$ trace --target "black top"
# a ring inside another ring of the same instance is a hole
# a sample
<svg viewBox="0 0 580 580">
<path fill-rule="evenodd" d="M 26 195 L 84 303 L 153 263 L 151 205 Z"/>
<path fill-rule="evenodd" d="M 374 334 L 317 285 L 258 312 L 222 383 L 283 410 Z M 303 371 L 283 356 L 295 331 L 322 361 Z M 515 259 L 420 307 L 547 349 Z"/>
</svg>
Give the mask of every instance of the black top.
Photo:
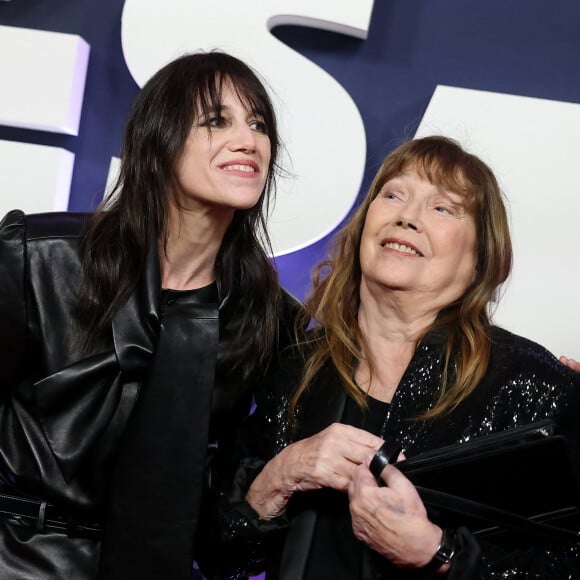
<svg viewBox="0 0 580 580">
<path fill-rule="evenodd" d="M 347 494 L 334 490 L 325 489 L 316 492 L 316 503 L 319 514 L 305 577 L 308 580 L 319 580 L 323 578 L 331 578 L 335 580 L 351 580 L 355 578 L 366 578 L 367 574 L 362 572 L 372 567 L 369 551 L 353 534 Z M 364 412 L 350 396 L 347 401 L 342 423 L 363 429 L 376 435 L 380 434 L 390 404 L 367 396 L 368 410 Z"/>
<path fill-rule="evenodd" d="M 170 304 L 178 302 L 185 303 L 190 301 L 193 303 L 217 303 L 218 299 L 217 284 L 214 282 L 200 288 L 189 290 L 179 290 L 163 288 L 161 292 L 161 300 L 162 304 Z"/>
<path fill-rule="evenodd" d="M 161 292 L 161 311 L 162 315 L 165 310 L 175 304 L 217 304 L 219 300 L 217 286 L 218 283 L 214 282 L 210 284 L 200 288 L 189 290 L 178 290 L 163 288 Z M 210 448 L 215 445 L 218 431 L 216 420 L 231 407 L 231 391 L 222 379 L 223 375 L 217 365 L 212 396 L 212 409 L 210 425 L 210 433 L 209 442 Z"/>
</svg>

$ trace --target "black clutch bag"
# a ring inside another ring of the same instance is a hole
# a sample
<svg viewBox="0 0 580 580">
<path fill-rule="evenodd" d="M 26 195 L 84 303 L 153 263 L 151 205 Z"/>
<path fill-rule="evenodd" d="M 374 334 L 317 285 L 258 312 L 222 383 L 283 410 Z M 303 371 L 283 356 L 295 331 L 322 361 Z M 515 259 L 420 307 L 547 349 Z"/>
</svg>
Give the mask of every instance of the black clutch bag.
<svg viewBox="0 0 580 580">
<path fill-rule="evenodd" d="M 580 540 L 580 480 L 577 463 L 564 436 L 557 433 L 552 421 L 544 421 L 474 439 L 468 442 L 440 448 L 399 462 L 397 466 L 416 486 L 432 520 L 442 527 L 468 526 L 478 536 L 502 536 L 503 541 L 511 541 L 515 538 L 534 536 L 556 542 Z"/>
</svg>

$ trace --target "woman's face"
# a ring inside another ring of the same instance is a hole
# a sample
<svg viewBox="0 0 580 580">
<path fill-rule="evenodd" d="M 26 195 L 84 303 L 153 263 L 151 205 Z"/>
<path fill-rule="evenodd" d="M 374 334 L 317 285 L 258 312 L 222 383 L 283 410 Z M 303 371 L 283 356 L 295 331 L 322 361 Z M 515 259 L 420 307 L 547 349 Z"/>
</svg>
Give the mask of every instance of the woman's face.
<svg viewBox="0 0 580 580">
<path fill-rule="evenodd" d="M 361 239 L 360 256 L 363 283 L 369 286 L 378 285 L 388 290 L 409 292 L 424 301 L 425 306 L 440 310 L 461 296 L 473 280 L 476 266 L 476 228 L 473 218 L 464 208 L 462 195 L 440 189 L 421 177 L 415 170 L 411 169 L 385 183 L 379 194 L 369 206 Z"/>
<path fill-rule="evenodd" d="M 229 82 L 223 85 L 221 109 L 205 118 L 201 117 L 191 129 L 175 167 L 175 192 L 180 203 L 186 211 L 205 210 L 209 207 L 233 212 L 238 209 L 246 209 L 255 205 L 263 191 L 268 173 L 271 154 L 270 140 L 263 119 L 247 110 Z"/>
</svg>

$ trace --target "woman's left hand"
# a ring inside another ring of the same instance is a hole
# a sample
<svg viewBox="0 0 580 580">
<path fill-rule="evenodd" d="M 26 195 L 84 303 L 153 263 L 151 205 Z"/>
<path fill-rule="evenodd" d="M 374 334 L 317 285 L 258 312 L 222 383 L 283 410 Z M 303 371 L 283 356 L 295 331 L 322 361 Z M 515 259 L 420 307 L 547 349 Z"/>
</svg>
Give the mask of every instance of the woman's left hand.
<svg viewBox="0 0 580 580">
<path fill-rule="evenodd" d="M 559 359 L 561 363 L 573 370 L 577 372 L 580 372 L 580 362 L 570 358 L 563 356 L 562 355 Z"/>
<path fill-rule="evenodd" d="M 388 487 L 379 487 L 367 466 L 363 464 L 356 468 L 348 490 L 354 535 L 377 552 L 398 566 L 406 568 L 419 568 L 428 564 L 437 550 L 442 537 L 442 530 L 428 519 L 425 507 L 412 483 L 397 469 L 388 464 L 381 474 Z"/>
</svg>

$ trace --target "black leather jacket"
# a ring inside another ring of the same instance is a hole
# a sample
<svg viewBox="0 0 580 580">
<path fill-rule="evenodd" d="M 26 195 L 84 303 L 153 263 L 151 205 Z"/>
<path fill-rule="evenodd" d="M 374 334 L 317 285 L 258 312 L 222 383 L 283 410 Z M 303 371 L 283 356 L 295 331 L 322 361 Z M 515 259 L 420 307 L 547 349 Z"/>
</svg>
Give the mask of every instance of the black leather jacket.
<svg viewBox="0 0 580 580">
<path fill-rule="evenodd" d="M 157 252 L 151 252 L 143 275 L 135 291 L 114 317 L 110 335 L 90 353 L 83 353 L 78 340 L 78 327 L 74 307 L 81 281 L 80 244 L 88 214 L 56 213 L 25 216 L 21 211 L 12 211 L 0 223 L 0 354 L 0 492 L 36 497 L 56 505 L 58 509 L 82 521 L 102 518 L 117 448 L 155 349 L 159 324 L 160 278 Z M 15 517 L 0 517 L 0 578 L 70 579 L 81 580 L 96 577 L 100 543 L 98 539 L 73 536 L 46 528 L 41 534 L 28 522 Z M 238 385 L 231 395 L 232 416 L 239 418 L 249 411 L 252 396 L 248 385 Z"/>
</svg>

